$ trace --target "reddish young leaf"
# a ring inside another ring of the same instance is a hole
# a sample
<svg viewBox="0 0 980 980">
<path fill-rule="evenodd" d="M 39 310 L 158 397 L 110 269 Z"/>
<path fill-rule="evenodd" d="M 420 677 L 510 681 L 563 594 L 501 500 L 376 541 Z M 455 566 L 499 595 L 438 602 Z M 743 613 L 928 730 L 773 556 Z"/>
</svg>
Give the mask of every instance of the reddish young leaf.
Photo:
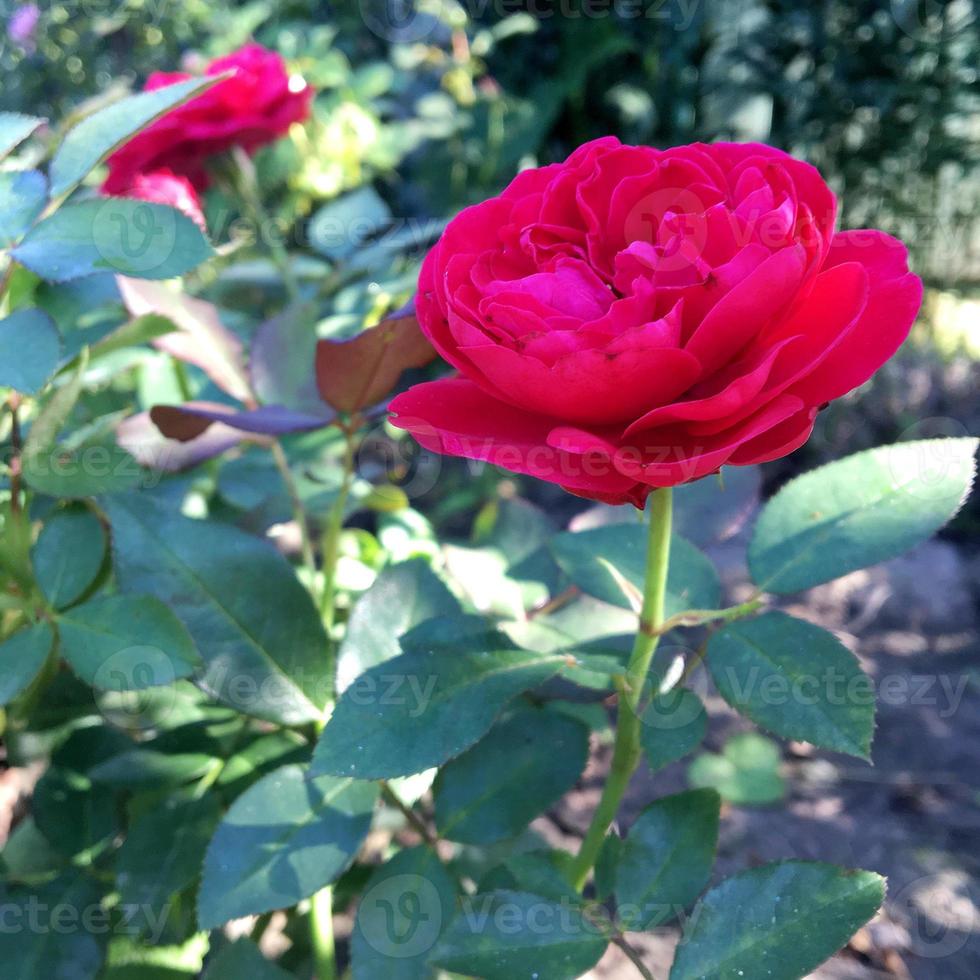
<svg viewBox="0 0 980 980">
<path fill-rule="evenodd" d="M 425 365 L 435 357 L 435 351 L 421 332 L 414 312 L 404 312 L 390 318 L 351 339 L 342 341 L 322 340 L 317 344 L 316 361 L 317 384 L 323 401 L 339 411 L 350 413 L 381 401 L 393 388 L 404 370 Z"/>
</svg>

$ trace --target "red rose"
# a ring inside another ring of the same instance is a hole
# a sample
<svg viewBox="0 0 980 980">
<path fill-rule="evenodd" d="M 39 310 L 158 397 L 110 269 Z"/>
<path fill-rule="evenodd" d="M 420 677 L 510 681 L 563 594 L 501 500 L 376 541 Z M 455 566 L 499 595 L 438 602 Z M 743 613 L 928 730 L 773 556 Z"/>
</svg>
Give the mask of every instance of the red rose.
<svg viewBox="0 0 980 980">
<path fill-rule="evenodd" d="M 125 196 L 170 206 L 181 211 L 190 218 L 206 233 L 206 225 L 202 210 L 201 202 L 193 186 L 187 178 L 175 175 L 172 171 L 165 169 L 146 174 L 139 174 L 135 176 L 130 186 L 126 189 Z"/>
<path fill-rule="evenodd" d="M 579 147 L 564 163 L 521 172 L 500 196 L 460 212 L 426 258 L 420 276 L 416 308 L 423 331 L 459 375 L 413 387 L 393 401 L 394 424 L 410 431 L 423 446 L 437 452 L 479 459 L 560 484 L 574 493 L 597 500 L 641 504 L 651 489 L 695 480 L 728 465 L 749 465 L 785 456 L 807 440 L 819 407 L 865 382 L 903 343 L 921 303 L 921 280 L 908 272 L 905 246 L 881 231 L 834 232 L 836 199 L 815 168 L 763 144 L 697 144 L 660 151 L 604 138 Z"/>
<path fill-rule="evenodd" d="M 249 152 L 284 135 L 291 124 L 308 118 L 313 90 L 301 79 L 289 76 L 281 56 L 251 42 L 235 53 L 211 62 L 206 69 L 207 76 L 235 69 L 234 75 L 164 115 L 108 157 L 109 174 L 103 186 L 104 191 L 111 194 L 125 192 L 137 174 L 166 168 L 189 179 L 198 190 L 204 189 L 208 182 L 205 165 L 209 157 L 239 145 Z M 145 88 L 148 92 L 190 78 L 186 73 L 157 73 L 149 77 Z"/>
</svg>

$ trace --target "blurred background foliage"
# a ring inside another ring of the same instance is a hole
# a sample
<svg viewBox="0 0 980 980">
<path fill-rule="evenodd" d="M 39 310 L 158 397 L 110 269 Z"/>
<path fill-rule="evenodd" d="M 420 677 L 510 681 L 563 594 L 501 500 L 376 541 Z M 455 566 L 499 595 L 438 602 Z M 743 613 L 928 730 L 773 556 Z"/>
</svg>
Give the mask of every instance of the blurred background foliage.
<svg viewBox="0 0 980 980">
<path fill-rule="evenodd" d="M 931 292 L 914 340 L 857 398 L 832 407 L 805 452 L 774 468 L 774 474 L 905 435 L 955 434 L 980 428 L 976 399 L 980 330 L 980 0 L 750 0 L 339 0 L 333 4 L 304 0 L 72 0 L 41 4 L 0 0 L 4 29 L 0 39 L 0 107 L 60 118 L 140 84 L 152 70 L 192 69 L 205 58 L 231 51 L 250 37 L 278 50 L 318 90 L 313 123 L 257 155 L 256 166 L 272 213 L 299 252 L 299 274 L 330 302 L 320 333 L 343 331 L 371 322 L 410 294 L 419 259 L 446 219 L 462 207 L 498 191 L 519 167 L 560 159 L 582 141 L 609 133 L 658 146 L 717 138 L 765 140 L 815 162 L 842 196 L 843 227 L 878 226 L 905 239 Z M 259 254 L 239 247 L 218 278 L 200 283 L 209 298 L 240 312 L 243 331 L 274 291 L 275 271 Z M 217 242 L 236 240 L 236 209 L 217 187 L 208 194 L 208 226 Z M 360 240 L 334 240 L 323 232 L 339 222 L 359 229 Z"/>
</svg>

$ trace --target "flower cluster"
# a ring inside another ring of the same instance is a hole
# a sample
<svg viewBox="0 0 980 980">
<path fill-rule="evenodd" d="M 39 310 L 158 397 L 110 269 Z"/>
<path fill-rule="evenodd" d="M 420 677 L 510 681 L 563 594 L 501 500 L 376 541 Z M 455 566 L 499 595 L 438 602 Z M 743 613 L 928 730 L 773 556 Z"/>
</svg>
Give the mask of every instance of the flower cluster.
<svg viewBox="0 0 980 980">
<path fill-rule="evenodd" d="M 202 224 L 199 192 L 208 186 L 208 160 L 236 146 L 250 153 L 284 135 L 292 124 L 307 119 L 314 90 L 301 78 L 289 75 L 280 55 L 252 42 L 233 53 L 208 63 L 205 74 L 211 76 L 233 71 L 231 76 L 161 117 L 107 158 L 109 172 L 102 189 L 105 194 L 131 196 L 179 207 Z M 154 90 L 191 78 L 190 74 L 156 72 L 149 77 L 144 90 Z"/>
<path fill-rule="evenodd" d="M 903 343 L 921 303 L 921 281 L 908 270 L 905 246 L 880 231 L 835 232 L 836 199 L 815 168 L 766 145 L 719 143 L 666 149 L 623 145 L 611 136 L 583 145 L 563 163 L 524 171 L 497 197 L 460 212 L 426 259 L 420 276 L 417 309 L 421 327 L 459 375 L 416 386 L 392 401 L 393 421 L 434 451 L 490 461 L 558 484 L 586 498 L 641 505 L 651 489 L 696 480 L 728 464 L 749 465 L 790 453 L 809 437 L 819 407 L 865 382 Z"/>
</svg>

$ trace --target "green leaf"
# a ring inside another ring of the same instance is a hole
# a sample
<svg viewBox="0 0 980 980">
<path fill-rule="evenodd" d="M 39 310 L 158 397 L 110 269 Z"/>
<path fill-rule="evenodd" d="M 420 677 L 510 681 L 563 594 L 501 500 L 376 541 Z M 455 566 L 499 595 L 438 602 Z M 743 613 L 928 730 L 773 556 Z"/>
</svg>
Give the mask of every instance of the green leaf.
<svg viewBox="0 0 980 980">
<path fill-rule="evenodd" d="M 109 197 L 65 205 L 33 227 L 11 254 L 19 262 L 45 280 L 60 282 L 106 271 L 146 279 L 169 279 L 190 271 L 215 253 L 195 222 L 174 208 L 139 200 Z"/>
<path fill-rule="evenodd" d="M 28 457 L 44 453 L 53 446 L 58 435 L 74 408 L 82 392 L 84 373 L 88 358 L 83 354 L 76 370 L 46 401 L 31 426 L 24 443 L 24 456 Z"/>
<path fill-rule="evenodd" d="M 293 976 L 265 958 L 254 942 L 244 937 L 224 946 L 209 964 L 204 976 L 204 980 L 277 980 L 294 980 Z"/>
<path fill-rule="evenodd" d="M 413 650 L 366 671 L 344 692 L 323 732 L 314 755 L 313 770 L 365 779 L 381 779 L 417 773 L 441 764 L 465 750 L 488 731 L 497 715 L 511 698 L 552 678 L 566 662 L 562 655 L 544 655 L 522 650 L 478 650 L 440 648 Z"/>
<path fill-rule="evenodd" d="M 478 892 L 506 890 L 527 892 L 560 901 L 566 899 L 579 900 L 579 895 L 571 881 L 573 857 L 569 852 L 557 850 L 535 850 L 517 854 L 490 871 L 479 883 Z"/>
<path fill-rule="evenodd" d="M 36 309 L 25 309 L 11 314 L 0 321 L 0 387 L 16 389 L 26 395 L 32 395 L 41 390 L 58 366 L 58 359 L 61 355 L 61 338 L 56 327 L 49 316 Z"/>
<path fill-rule="evenodd" d="M 518 977 L 538 977 L 542 980 L 574 980 L 591 969 L 601 958 L 607 946 L 607 940 L 598 926 L 591 923 L 576 906 L 562 905 L 533 894 L 501 890 L 465 898 L 463 911 L 456 917 L 432 955 L 432 962 L 444 969 L 489 980 L 513 980 Z"/>
<path fill-rule="evenodd" d="M 800 980 L 847 943 L 851 936 L 876 913 L 884 899 L 885 880 L 873 872 L 848 870 L 828 864 L 788 861 L 766 865 L 735 875 L 709 891 L 692 914 L 675 957 L 669 980 L 734 980 L 763 977 L 767 980 Z"/>
<path fill-rule="evenodd" d="M 119 831 L 116 795 L 109 789 L 93 785 L 87 777 L 66 767 L 54 765 L 45 772 L 35 787 L 32 806 L 38 828 L 55 849 L 78 864 L 86 864 L 105 851 Z M 69 812 L 71 820 L 64 819 Z"/>
<path fill-rule="evenodd" d="M 749 549 L 749 567 L 753 580 L 766 590 L 781 593 L 796 592 L 896 556 L 929 538 L 957 513 L 969 493 L 975 475 L 976 438 L 951 438 L 899 443 L 862 452 L 812 471 L 789 482 L 768 502 L 758 520 Z"/>
<path fill-rule="evenodd" d="M 60 197 L 71 191 L 95 166 L 134 135 L 164 113 L 208 89 L 225 76 L 213 75 L 191 79 L 125 98 L 89 115 L 69 131 L 55 153 L 50 165 L 51 192 L 53 197 Z"/>
<path fill-rule="evenodd" d="M 116 872 L 120 903 L 132 909 L 138 909 L 147 920 L 146 925 L 153 928 L 148 915 L 161 916 L 167 908 L 172 896 L 190 886 L 198 876 L 207 845 L 220 818 L 220 808 L 217 800 L 212 794 L 198 799 L 169 798 L 134 821 L 116 857 Z"/>
<path fill-rule="evenodd" d="M 103 961 L 105 936 L 111 928 L 111 918 L 100 906 L 102 896 L 98 883 L 85 872 L 72 870 L 41 886 L 0 887 L 0 904 L 4 909 L 6 926 L 0 932 L 0 958 L 6 978 L 43 978 L 50 980 L 91 980 L 99 974 Z M 94 928 L 96 923 L 102 927 L 101 935 Z"/>
<path fill-rule="evenodd" d="M 46 121 L 42 118 L 14 112 L 0 112 L 0 160 L 7 156 L 13 149 L 26 139 Z"/>
<path fill-rule="evenodd" d="M 61 614 L 57 619 L 62 654 L 78 675 L 92 686 L 105 690 L 124 691 L 171 684 L 177 679 L 190 676 L 201 663 L 201 659 L 186 628 L 164 603 L 151 596 L 118 595 L 94 599 Z"/>
<path fill-rule="evenodd" d="M 207 850 L 198 902 L 198 917 L 201 929 L 215 928 L 234 918 L 292 906 L 336 879 L 352 861 L 368 831 L 378 793 L 377 785 L 329 776 L 309 778 L 301 766 L 286 766 L 264 777 L 235 801 L 219 826 Z"/>
<path fill-rule="evenodd" d="M 524 710 L 497 724 L 474 746 L 441 769 L 433 786 L 436 825 L 441 837 L 466 843 L 486 844 L 516 836 L 537 816 L 545 811 L 571 789 L 584 770 L 588 755 L 589 730 L 578 721 L 552 712 Z"/>
<path fill-rule="evenodd" d="M 0 171 L 0 247 L 7 247 L 15 243 L 32 225 L 44 209 L 47 199 L 47 184 L 44 175 L 38 171 Z"/>
<path fill-rule="evenodd" d="M 175 788 L 202 777 L 221 762 L 211 755 L 201 752 L 166 752 L 140 746 L 117 754 L 91 767 L 89 774 L 94 783 L 130 790 L 168 788 Z"/>
<path fill-rule="evenodd" d="M 401 635 L 426 620 L 441 616 L 452 616 L 461 612 L 461 606 L 423 558 L 417 558 L 389 566 L 384 569 L 367 592 L 362 595 L 353 609 L 338 655 L 338 690 L 342 691 L 366 670 L 399 655 L 398 639 Z"/>
<path fill-rule="evenodd" d="M 82 597 L 96 579 L 104 560 L 107 540 L 100 520 L 87 508 L 74 506 L 56 512 L 44 524 L 32 551 L 32 564 L 37 585 L 54 608 L 61 609 L 72 604 Z"/>
<path fill-rule="evenodd" d="M 505 563 L 506 585 L 518 585 L 522 596 L 521 617 L 524 610 L 541 605 L 560 588 L 561 572 L 549 548 L 549 543 L 556 530 L 555 522 L 538 507 L 520 498 L 498 498 L 485 505 L 474 522 L 473 539 L 482 548 L 491 548 L 502 557 Z"/>
<path fill-rule="evenodd" d="M 250 345 L 248 365 L 252 388 L 260 403 L 282 405 L 310 414 L 324 414 L 325 408 L 317 388 L 314 368 L 318 335 L 310 326 L 318 319 L 314 304 L 299 303 L 291 305 L 258 327 Z"/>
<path fill-rule="evenodd" d="M 167 317 L 150 313 L 129 320 L 97 341 L 91 348 L 91 357 L 93 361 L 97 358 L 106 356 L 117 351 L 132 347 L 139 347 L 157 338 L 172 333 L 179 328 Z"/>
<path fill-rule="evenodd" d="M 855 656 L 825 629 L 775 610 L 753 619 L 729 623 L 711 637 L 707 649 L 707 663 L 719 692 L 731 706 L 761 726 L 783 737 L 804 741 L 869 760 L 874 727 L 874 693 L 872 681 L 863 673 Z"/>
<path fill-rule="evenodd" d="M 707 716 L 700 698 L 690 689 L 679 687 L 651 699 L 641 716 L 642 727 L 640 737 L 646 759 L 652 771 L 656 772 L 692 752 L 703 740 L 707 731 Z"/>
<path fill-rule="evenodd" d="M 355 925 L 351 938 L 352 980 L 430 980 L 434 975 L 427 961 L 432 949 L 449 924 L 455 912 L 456 888 L 454 880 L 432 849 L 419 847 L 401 851 L 375 871 L 368 881 L 358 907 Z"/>
<path fill-rule="evenodd" d="M 713 789 L 697 789 L 656 800 L 644 809 L 632 826 L 626 839 L 617 846 L 613 872 L 613 888 L 617 903 L 617 914 L 625 931 L 639 931 L 653 929 L 675 918 L 694 901 L 709 881 L 717 844 L 721 799 Z"/>
<path fill-rule="evenodd" d="M 311 247 L 320 254 L 334 261 L 340 261 L 353 255 L 371 235 L 392 221 L 392 216 L 389 208 L 372 187 L 364 186 L 325 205 L 314 214 L 309 223 L 308 231 Z"/>
<path fill-rule="evenodd" d="M 11 831 L 0 855 L 3 874 L 8 882 L 24 880 L 33 881 L 50 878 L 64 868 L 65 860 L 63 856 L 58 854 L 37 827 L 33 817 L 28 814 L 21 819 Z"/>
<path fill-rule="evenodd" d="M 227 525 L 187 518 L 146 497 L 133 494 L 104 499 L 103 506 L 112 524 L 114 560 L 121 588 L 127 592 L 151 594 L 166 602 L 188 629 L 207 666 L 198 681 L 206 691 L 240 711 L 290 726 L 317 720 L 328 690 L 323 672 L 327 657 L 327 641 L 318 612 L 288 562 L 267 542 Z"/>
<path fill-rule="evenodd" d="M 270 771 L 292 763 L 308 763 L 313 748 L 300 736 L 288 729 L 261 735 L 237 750 L 233 755 L 227 758 L 217 782 L 223 794 L 232 798 L 236 797 Z"/>
<path fill-rule="evenodd" d="M 688 780 L 693 787 L 710 787 L 716 789 L 723 799 L 737 805 L 768 805 L 781 800 L 786 788 L 779 771 L 780 759 L 779 747 L 771 740 L 756 733 L 749 732 L 732 737 L 726 744 L 721 754 L 705 753 L 696 758 L 688 768 Z"/>
<path fill-rule="evenodd" d="M 647 538 L 641 525 L 631 523 L 610 525 L 580 532 L 564 532 L 552 538 L 551 547 L 559 564 L 572 581 L 587 594 L 623 608 L 631 608 L 631 603 L 614 573 L 610 571 L 610 565 L 636 589 L 642 591 L 645 574 Z M 718 577 L 710 561 L 692 545 L 675 534 L 671 541 L 665 613 L 667 617 L 691 608 L 716 608 L 721 592 Z"/>
<path fill-rule="evenodd" d="M 50 626 L 42 621 L 15 634 L 0 645 L 0 704 L 7 705 L 27 688 L 39 673 L 44 665 L 51 650 L 54 638 Z"/>
<path fill-rule="evenodd" d="M 127 929 L 127 935 L 116 935 L 110 940 L 106 965 L 98 980 L 193 980 L 201 974 L 204 958 L 208 951 L 208 936 L 198 932 L 179 945 L 142 945 L 133 934 L 134 929 Z M 158 923 L 155 931 L 166 928 L 170 923 Z M 127 908 L 122 915 L 128 916 L 132 911 Z"/>
<path fill-rule="evenodd" d="M 118 493 L 133 488 L 146 473 L 135 459 L 110 438 L 99 437 L 77 445 L 56 444 L 25 454 L 22 460 L 24 480 L 35 491 L 54 497 L 69 499 L 80 499 L 108 493 Z"/>
</svg>

